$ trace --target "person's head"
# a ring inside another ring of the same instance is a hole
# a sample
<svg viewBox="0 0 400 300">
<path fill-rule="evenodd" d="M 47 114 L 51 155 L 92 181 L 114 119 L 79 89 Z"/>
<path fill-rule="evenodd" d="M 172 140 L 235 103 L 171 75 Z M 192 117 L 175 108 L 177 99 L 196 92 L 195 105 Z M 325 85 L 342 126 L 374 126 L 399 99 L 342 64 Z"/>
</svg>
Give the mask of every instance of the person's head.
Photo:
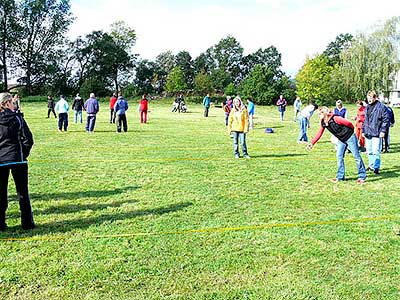
<svg viewBox="0 0 400 300">
<path fill-rule="evenodd" d="M 342 102 L 340 99 L 336 101 L 336 107 L 338 108 L 342 108 L 343 106 Z"/>
<path fill-rule="evenodd" d="M 367 99 L 369 104 L 371 104 L 377 101 L 378 98 L 376 92 L 373 90 L 372 90 L 368 92 L 367 95 Z"/>
<path fill-rule="evenodd" d="M 77 92 L 76 97 L 79 97 L 81 95 L 78 93 Z"/>
<path fill-rule="evenodd" d="M 147 94 L 145 92 L 143 95 L 143 99 L 147 99 Z"/>
<path fill-rule="evenodd" d="M 236 96 L 233 100 L 233 104 L 235 108 L 239 109 L 242 105 L 242 102 L 240 97 L 238 96 Z"/>
<path fill-rule="evenodd" d="M 49 95 L 47 96 L 48 100 L 51 100 L 52 99 L 51 95 Z"/>
<path fill-rule="evenodd" d="M 280 95 L 280 99 L 283 99 L 283 95 Z"/>
<path fill-rule="evenodd" d="M 206 96 L 209 97 L 210 96 L 208 92 Z"/>
<path fill-rule="evenodd" d="M 231 96 L 228 96 L 226 97 L 227 101 L 231 100 Z"/>
<path fill-rule="evenodd" d="M 65 100 L 65 96 L 64 95 L 60 95 L 60 99 L 61 99 Z"/>
<path fill-rule="evenodd" d="M 111 95 L 114 97 L 118 96 L 117 95 L 115 92 Z"/>
<path fill-rule="evenodd" d="M 14 107 L 12 95 L 9 93 L 0 93 L 0 112 L 4 111 L 5 109 L 9 109 L 13 111 L 14 111 Z"/>
<path fill-rule="evenodd" d="M 252 102 L 252 99 L 251 98 L 247 98 L 247 103 Z"/>
<path fill-rule="evenodd" d="M 121 91 L 119 92 L 118 93 L 118 97 L 123 97 L 123 95 Z"/>
<path fill-rule="evenodd" d="M 331 112 L 329 108 L 325 106 L 323 106 L 319 108 L 318 111 L 320 119 L 323 119 L 327 117 Z"/>
<path fill-rule="evenodd" d="M 95 94 L 94 93 L 90 93 L 90 98 L 95 98 Z"/>
<path fill-rule="evenodd" d="M 360 108 L 362 106 L 364 106 L 364 104 L 362 100 L 357 100 L 356 103 L 357 107 Z"/>
</svg>

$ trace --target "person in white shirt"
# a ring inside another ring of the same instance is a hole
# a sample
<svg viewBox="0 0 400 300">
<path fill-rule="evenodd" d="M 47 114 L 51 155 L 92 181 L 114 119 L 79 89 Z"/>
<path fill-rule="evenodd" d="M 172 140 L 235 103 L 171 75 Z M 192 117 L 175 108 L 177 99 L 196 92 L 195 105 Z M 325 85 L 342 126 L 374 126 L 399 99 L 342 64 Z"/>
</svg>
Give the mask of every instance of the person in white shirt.
<svg viewBox="0 0 400 300">
<path fill-rule="evenodd" d="M 307 128 L 311 127 L 310 126 L 310 119 L 312 116 L 314 112 L 318 107 L 318 105 L 314 103 L 311 103 L 302 110 L 301 111 L 299 115 L 299 124 L 300 132 L 298 138 L 298 143 L 308 142 L 307 132 Z"/>
<path fill-rule="evenodd" d="M 301 102 L 300 97 L 296 97 L 296 98 L 293 105 L 294 109 L 294 120 L 292 121 L 296 122 L 297 121 L 297 117 L 301 110 L 302 103 Z"/>
<path fill-rule="evenodd" d="M 65 96 L 61 96 L 59 101 L 56 103 L 55 110 L 57 111 L 58 115 L 58 131 L 61 132 L 62 132 L 62 128 L 64 128 L 64 131 L 67 131 L 68 125 L 68 116 L 69 106 L 66 100 L 65 101 Z"/>
</svg>

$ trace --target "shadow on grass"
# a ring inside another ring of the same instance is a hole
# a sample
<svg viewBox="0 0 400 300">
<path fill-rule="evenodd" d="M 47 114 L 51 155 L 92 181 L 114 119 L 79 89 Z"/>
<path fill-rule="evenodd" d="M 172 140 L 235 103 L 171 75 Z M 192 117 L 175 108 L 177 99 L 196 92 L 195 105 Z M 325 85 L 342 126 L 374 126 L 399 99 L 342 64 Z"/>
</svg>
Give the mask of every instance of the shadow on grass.
<svg viewBox="0 0 400 300">
<path fill-rule="evenodd" d="M 106 197 L 114 195 L 121 194 L 125 192 L 135 190 L 140 188 L 140 186 L 127 186 L 129 187 L 118 188 L 111 190 L 105 190 L 83 191 L 72 192 L 50 193 L 43 194 L 37 193 L 30 193 L 30 197 L 32 201 L 36 201 L 59 200 L 73 200 L 83 198 L 97 198 Z M 13 200 L 18 200 L 15 196 Z"/>
<path fill-rule="evenodd" d="M 282 153 L 280 154 L 271 154 L 255 155 L 251 155 L 251 158 L 274 158 L 291 157 L 300 156 L 304 156 L 307 154 L 293 153 Z"/>
<path fill-rule="evenodd" d="M 391 168 L 385 168 L 380 170 L 380 174 L 378 175 L 373 174 L 375 173 L 369 172 L 368 173 L 367 181 L 368 181 L 372 182 L 382 180 L 389 178 L 393 178 L 400 177 L 400 166 L 395 166 Z"/>
<path fill-rule="evenodd" d="M 114 222 L 146 216 L 153 215 L 158 216 L 179 211 L 180 211 L 194 204 L 190 202 L 183 202 L 179 203 L 173 204 L 167 206 L 163 206 L 155 208 L 144 209 L 121 212 L 114 212 L 86 218 L 79 218 L 70 220 L 54 221 L 43 224 L 37 223 L 37 227 L 32 231 L 22 231 L 20 226 L 9 227 L 5 232 L 1 233 L 1 238 L 20 237 L 24 237 L 39 236 L 43 234 L 63 233 L 75 230 L 80 230 L 112 223 Z"/>
</svg>

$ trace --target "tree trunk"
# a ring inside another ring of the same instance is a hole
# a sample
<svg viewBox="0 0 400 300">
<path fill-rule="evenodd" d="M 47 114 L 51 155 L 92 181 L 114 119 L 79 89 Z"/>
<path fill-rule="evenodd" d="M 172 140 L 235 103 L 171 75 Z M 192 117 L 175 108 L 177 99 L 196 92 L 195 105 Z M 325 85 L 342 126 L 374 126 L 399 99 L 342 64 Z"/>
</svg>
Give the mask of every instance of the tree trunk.
<svg viewBox="0 0 400 300">
<path fill-rule="evenodd" d="M 8 89 L 8 85 L 7 68 L 7 52 L 6 54 L 7 48 L 7 38 L 8 40 L 7 33 L 7 23 L 5 13 L 2 19 L 3 19 L 2 25 L 3 29 L 3 34 L 2 43 L 1 48 L 2 46 L 2 54 L 3 70 L 4 90 L 5 91 L 9 90 Z"/>
</svg>

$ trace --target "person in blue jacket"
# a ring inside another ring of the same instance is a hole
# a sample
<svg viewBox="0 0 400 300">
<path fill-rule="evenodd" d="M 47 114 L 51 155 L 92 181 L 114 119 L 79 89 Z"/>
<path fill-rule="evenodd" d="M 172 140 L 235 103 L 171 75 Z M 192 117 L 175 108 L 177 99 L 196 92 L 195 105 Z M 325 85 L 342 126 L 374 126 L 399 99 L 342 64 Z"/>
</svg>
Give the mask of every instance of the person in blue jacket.
<svg viewBox="0 0 400 300">
<path fill-rule="evenodd" d="M 254 127 L 254 120 L 255 106 L 253 100 L 251 98 L 247 98 L 247 108 L 249 116 L 249 129 L 253 129 Z"/>
<path fill-rule="evenodd" d="M 375 91 L 369 91 L 367 95 L 368 104 L 365 110 L 365 119 L 362 130 L 362 133 L 365 138 L 366 149 L 368 156 L 368 170 L 372 170 L 376 174 L 380 174 L 381 160 L 381 156 L 382 138 L 384 138 L 386 132 L 389 125 L 389 119 L 386 107 L 382 103 L 378 101 L 377 95 Z"/>
<path fill-rule="evenodd" d="M 121 93 L 119 93 L 118 99 L 114 107 L 114 111 L 116 115 L 117 131 L 117 132 L 121 132 L 121 128 L 123 127 L 124 132 L 127 132 L 128 128 L 127 123 L 126 112 L 129 108 L 128 103 L 123 97 Z"/>
<path fill-rule="evenodd" d="M 204 111 L 204 117 L 208 117 L 210 105 L 211 105 L 211 99 L 209 94 L 208 94 L 204 97 L 203 101 L 203 105 L 205 110 Z"/>
<path fill-rule="evenodd" d="M 91 93 L 89 100 L 88 98 L 84 105 L 85 112 L 86 110 L 87 116 L 86 131 L 90 133 L 93 133 L 96 121 L 96 116 L 99 110 L 99 105 L 98 101 L 95 97 L 95 93 Z"/>
</svg>

